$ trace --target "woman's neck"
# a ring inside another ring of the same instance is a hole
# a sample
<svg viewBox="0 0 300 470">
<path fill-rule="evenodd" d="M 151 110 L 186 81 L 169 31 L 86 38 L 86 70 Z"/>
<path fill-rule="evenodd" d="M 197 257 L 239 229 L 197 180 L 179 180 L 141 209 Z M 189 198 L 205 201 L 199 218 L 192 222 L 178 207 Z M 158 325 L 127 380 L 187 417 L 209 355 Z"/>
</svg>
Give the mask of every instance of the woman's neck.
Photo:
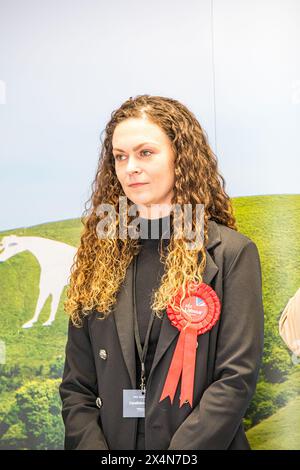
<svg viewBox="0 0 300 470">
<path fill-rule="evenodd" d="M 170 238 L 171 234 L 171 219 L 170 215 L 166 215 L 166 216 L 158 218 L 146 219 L 148 218 L 139 217 L 140 227 L 140 239 L 152 239 L 157 240 L 161 238 Z"/>
<path fill-rule="evenodd" d="M 141 218 L 146 219 L 156 220 L 160 218 L 164 218 L 171 214 L 172 208 L 172 204 L 164 203 L 159 204 L 141 205 L 137 205 L 137 208 L 139 212 Z"/>
</svg>

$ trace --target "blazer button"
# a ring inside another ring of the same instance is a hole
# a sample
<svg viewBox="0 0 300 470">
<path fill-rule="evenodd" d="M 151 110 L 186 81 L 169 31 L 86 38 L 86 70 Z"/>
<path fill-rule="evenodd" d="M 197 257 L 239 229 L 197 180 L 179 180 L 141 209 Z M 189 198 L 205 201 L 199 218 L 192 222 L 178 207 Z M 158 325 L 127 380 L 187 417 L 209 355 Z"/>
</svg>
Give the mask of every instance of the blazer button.
<svg viewBox="0 0 300 470">
<path fill-rule="evenodd" d="M 97 397 L 96 402 L 97 407 L 100 408 L 102 407 L 103 403 L 102 399 L 99 397 Z"/>
<path fill-rule="evenodd" d="M 107 358 L 107 351 L 104 349 L 100 349 L 99 354 L 100 358 L 104 360 L 108 359 Z"/>
</svg>

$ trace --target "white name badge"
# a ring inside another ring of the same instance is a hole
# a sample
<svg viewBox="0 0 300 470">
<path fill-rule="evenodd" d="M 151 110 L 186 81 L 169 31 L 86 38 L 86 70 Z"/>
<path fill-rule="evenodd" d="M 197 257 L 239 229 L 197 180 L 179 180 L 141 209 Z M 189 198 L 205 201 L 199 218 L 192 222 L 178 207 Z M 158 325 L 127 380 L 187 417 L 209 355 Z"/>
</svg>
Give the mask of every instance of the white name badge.
<svg viewBox="0 0 300 470">
<path fill-rule="evenodd" d="M 137 389 L 135 390 L 130 389 L 128 390 L 123 390 L 123 417 L 136 417 L 145 418 L 145 392 L 142 393 L 142 391 Z"/>
</svg>

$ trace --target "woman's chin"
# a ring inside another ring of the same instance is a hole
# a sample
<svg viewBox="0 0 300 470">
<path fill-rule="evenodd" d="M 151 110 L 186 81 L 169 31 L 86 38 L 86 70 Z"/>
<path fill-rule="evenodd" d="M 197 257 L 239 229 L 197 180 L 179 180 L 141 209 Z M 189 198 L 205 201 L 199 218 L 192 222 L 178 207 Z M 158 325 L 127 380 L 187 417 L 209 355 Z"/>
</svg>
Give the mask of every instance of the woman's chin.
<svg viewBox="0 0 300 470">
<path fill-rule="evenodd" d="M 129 197 L 132 202 L 138 206 L 150 206 L 151 204 L 155 204 L 154 200 L 148 197 L 144 197 L 140 196 L 142 197 L 137 197 L 131 198 Z"/>
</svg>

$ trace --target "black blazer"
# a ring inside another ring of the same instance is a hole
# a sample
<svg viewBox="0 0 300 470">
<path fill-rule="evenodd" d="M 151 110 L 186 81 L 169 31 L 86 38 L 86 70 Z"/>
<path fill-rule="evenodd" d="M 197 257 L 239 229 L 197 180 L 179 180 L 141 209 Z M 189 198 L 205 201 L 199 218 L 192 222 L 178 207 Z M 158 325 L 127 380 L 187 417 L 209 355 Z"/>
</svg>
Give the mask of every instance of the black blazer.
<svg viewBox="0 0 300 470">
<path fill-rule="evenodd" d="M 164 313 L 160 334 L 151 370 L 147 380 L 145 434 L 146 449 L 200 449 L 250 449 L 245 433 L 242 420 L 254 393 L 263 351 L 263 312 L 260 262 L 256 245 L 247 237 L 225 226 L 209 220 L 209 238 L 206 250 L 207 260 L 203 281 L 208 284 L 216 291 L 222 306 L 219 320 L 211 330 L 199 336 L 196 356 L 193 407 L 186 403 L 179 409 L 180 381 L 172 406 L 168 397 L 159 402 L 179 333 Z M 85 318 L 83 328 L 76 328 L 69 322 L 65 367 L 59 390 L 62 402 L 62 414 L 65 425 L 65 449 L 135 449 L 137 418 L 123 418 L 123 389 L 136 389 L 136 374 L 132 295 L 133 263 L 131 263 L 117 298 L 114 310 L 107 319 L 101 321 L 96 317 L 100 314 L 95 311 Z"/>
</svg>

